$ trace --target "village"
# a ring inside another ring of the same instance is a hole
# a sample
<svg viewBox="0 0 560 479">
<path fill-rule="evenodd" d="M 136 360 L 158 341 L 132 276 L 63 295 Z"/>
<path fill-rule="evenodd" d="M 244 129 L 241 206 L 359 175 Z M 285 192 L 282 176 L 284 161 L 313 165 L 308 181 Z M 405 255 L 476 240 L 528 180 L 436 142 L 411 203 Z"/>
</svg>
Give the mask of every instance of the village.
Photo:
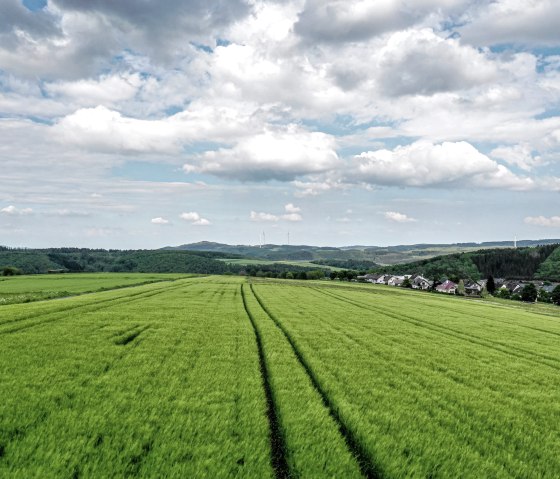
<svg viewBox="0 0 560 479">
<path fill-rule="evenodd" d="M 525 298 L 533 301 L 546 302 L 552 302 L 552 295 L 555 290 L 560 290 L 560 283 L 553 283 L 546 281 L 509 280 L 490 277 L 482 280 L 462 279 L 456 282 L 448 278 L 441 282 L 431 280 L 419 274 L 392 275 L 388 274 L 366 274 L 355 277 L 357 282 L 367 283 L 435 292 L 439 293 L 472 297 L 484 297 L 490 294 L 503 299 L 524 300 L 523 292 L 525 291 Z M 531 290 L 530 296 L 526 293 Z"/>
</svg>

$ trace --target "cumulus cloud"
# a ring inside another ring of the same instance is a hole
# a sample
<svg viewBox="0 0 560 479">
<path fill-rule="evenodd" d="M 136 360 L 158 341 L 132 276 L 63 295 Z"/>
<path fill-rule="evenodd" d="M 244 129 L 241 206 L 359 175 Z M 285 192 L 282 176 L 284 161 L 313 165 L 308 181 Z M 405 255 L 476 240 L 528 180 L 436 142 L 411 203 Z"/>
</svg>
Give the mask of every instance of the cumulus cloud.
<svg viewBox="0 0 560 479">
<path fill-rule="evenodd" d="M 301 208 L 294 205 L 295 204 L 289 203 L 285 205 L 285 211 L 288 213 L 297 213 L 301 212 Z"/>
<path fill-rule="evenodd" d="M 373 184 L 400 186 L 427 187 L 439 186 L 497 188 L 524 190 L 534 188 L 534 183 L 531 179 L 515 175 L 505 167 L 487 157 L 467 142 L 445 142 L 437 144 L 421 140 L 405 146 L 399 146 L 392 150 L 385 149 L 361 153 L 354 158 L 356 166 L 353 174 L 354 179 Z"/>
<path fill-rule="evenodd" d="M 558 45 L 558 26 L 560 22 L 560 11 L 556 0 L 497 0 L 492 2 L 480 2 L 465 14 L 465 24 L 458 29 L 462 37 L 469 42 L 477 44 L 504 44 L 511 43 L 518 44 L 523 43 L 537 45 Z"/>
<path fill-rule="evenodd" d="M 152 224 L 161 225 L 166 225 L 170 223 L 169 220 L 165 219 L 162 217 L 155 217 L 157 218 L 152 218 L 151 221 Z"/>
<path fill-rule="evenodd" d="M 339 161 L 335 148 L 334 138 L 324 133 L 318 132 L 308 132 L 295 125 L 290 125 L 284 128 L 272 129 L 241 139 L 235 146 L 206 152 L 184 166 L 186 172 L 196 171 L 243 180 L 265 181 L 273 179 L 283 181 L 292 180 L 299 176 L 326 171 L 338 165 Z"/>
<path fill-rule="evenodd" d="M 553 216 L 549 217 L 541 216 L 535 216 L 533 217 L 529 216 L 524 219 L 524 222 L 527 224 L 539 226 L 550 227 L 560 227 L 560 216 Z"/>
<path fill-rule="evenodd" d="M 211 222 L 207 219 L 200 216 L 199 213 L 195 212 L 185 212 L 180 215 L 180 218 L 186 221 L 191 222 L 191 225 L 200 226 L 207 226 L 211 224 Z"/>
<path fill-rule="evenodd" d="M 429 95 L 440 92 L 460 90 L 493 80 L 497 77 L 497 68 L 484 54 L 469 46 L 462 46 L 457 39 L 449 38 L 442 38 L 434 33 L 431 29 L 421 29 L 395 33 L 381 50 L 379 64 L 380 84 L 384 92 L 392 96 L 416 94 Z"/>
<path fill-rule="evenodd" d="M 529 144 L 526 143 L 512 146 L 503 146 L 493 149 L 490 153 L 491 156 L 495 158 L 500 159 L 511 165 L 516 166 L 521 169 L 526 171 L 530 171 L 537 166 L 541 165 L 543 162 L 542 158 L 538 155 L 533 155 L 533 150 Z"/>
<path fill-rule="evenodd" d="M 455 8 L 464 4 L 465 0 L 426 0 L 418 1 L 396 0 L 308 0 L 295 25 L 295 32 L 309 41 L 333 43 L 362 41 L 382 33 L 408 27 L 418 22 L 435 10 L 453 12 Z"/>
<path fill-rule="evenodd" d="M 29 215 L 33 213 L 33 210 L 30 208 L 18 208 L 13 205 L 10 205 L 1 209 L 0 210 L 0 214 L 8 215 L 13 216 L 22 216 Z"/>
<path fill-rule="evenodd" d="M 416 222 L 417 220 L 402 213 L 391 211 L 387 211 L 384 215 L 386 219 L 395 222 L 399 223 Z"/>
</svg>

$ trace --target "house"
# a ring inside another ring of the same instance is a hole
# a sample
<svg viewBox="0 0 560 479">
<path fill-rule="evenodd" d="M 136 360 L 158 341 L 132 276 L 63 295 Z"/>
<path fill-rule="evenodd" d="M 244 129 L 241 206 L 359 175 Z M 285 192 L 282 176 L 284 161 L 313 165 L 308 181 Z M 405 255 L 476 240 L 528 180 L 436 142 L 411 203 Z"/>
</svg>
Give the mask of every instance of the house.
<svg viewBox="0 0 560 479">
<path fill-rule="evenodd" d="M 443 293 L 451 294 L 455 294 L 457 288 L 457 284 L 450 280 L 446 280 L 445 282 L 441 284 L 436 287 L 436 291 Z"/>
<path fill-rule="evenodd" d="M 404 282 L 405 278 L 405 276 L 390 276 L 388 280 L 387 281 L 387 285 L 392 286 L 399 286 Z"/>
<path fill-rule="evenodd" d="M 387 282 L 390 278 L 392 276 L 388 275 L 382 275 L 376 280 L 376 284 L 387 284 Z"/>
<path fill-rule="evenodd" d="M 468 281 L 465 285 L 465 295 L 470 296 L 480 296 L 485 285 L 481 282 L 473 281 Z"/>
<path fill-rule="evenodd" d="M 430 289 L 433 283 L 433 282 L 427 279 L 420 275 L 413 275 L 410 279 L 411 284 L 413 289 L 417 289 L 426 290 Z"/>
</svg>

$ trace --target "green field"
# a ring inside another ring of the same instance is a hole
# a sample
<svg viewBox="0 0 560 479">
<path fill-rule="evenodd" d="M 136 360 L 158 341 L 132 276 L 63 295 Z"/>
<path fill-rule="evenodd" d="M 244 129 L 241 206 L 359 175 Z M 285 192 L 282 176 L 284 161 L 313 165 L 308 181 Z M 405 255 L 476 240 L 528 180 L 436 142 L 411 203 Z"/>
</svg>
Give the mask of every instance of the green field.
<svg viewBox="0 0 560 479">
<path fill-rule="evenodd" d="M 112 477 L 375 478 L 433 477 L 554 478 L 560 476 L 560 318 L 554 309 L 530 309 L 378 286 L 309 281 L 249 280 L 238 277 L 211 277 L 178 279 L 57 300 L 0 306 L 0 478 Z M 122 286 L 121 277 L 107 276 L 107 285 Z M 34 277 L 28 277 L 30 289 L 37 288 Z M 19 278 L 22 293 L 27 278 Z"/>
<path fill-rule="evenodd" d="M 63 297 L 80 294 L 144 284 L 171 280 L 194 275 L 176 274 L 119 273 L 76 273 L 72 274 L 59 274 L 0 277 L 0 305 L 26 302 Z"/>
<path fill-rule="evenodd" d="M 272 265 L 277 264 L 310 268 L 327 270 L 338 271 L 342 270 L 344 268 L 341 268 L 313 263 L 309 261 L 295 261 L 281 260 L 275 261 L 269 260 L 253 259 L 249 259 L 243 258 L 241 259 L 220 259 L 220 260 L 229 264 L 242 265 L 252 266 L 253 265 L 265 265 L 269 266 Z"/>
</svg>

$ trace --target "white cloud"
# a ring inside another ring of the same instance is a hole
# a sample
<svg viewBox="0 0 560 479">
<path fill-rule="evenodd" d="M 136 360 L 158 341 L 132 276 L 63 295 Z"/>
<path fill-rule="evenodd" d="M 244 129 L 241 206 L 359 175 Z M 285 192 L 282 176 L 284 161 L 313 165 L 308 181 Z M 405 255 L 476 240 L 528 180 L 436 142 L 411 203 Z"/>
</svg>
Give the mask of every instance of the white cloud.
<svg viewBox="0 0 560 479">
<path fill-rule="evenodd" d="M 543 161 L 539 155 L 533 156 L 533 152 L 531 146 L 526 143 L 522 144 L 511 146 L 503 146 L 493 149 L 490 153 L 491 156 L 495 158 L 500 159 L 511 165 L 515 166 L 526 171 L 530 171 L 537 166 L 541 165 Z"/>
<path fill-rule="evenodd" d="M 445 142 L 437 145 L 427 141 L 418 141 L 406 146 L 399 146 L 392 150 L 381 150 L 365 152 L 354 158 L 356 165 L 353 175 L 354 179 L 368 183 L 383 185 L 423 187 L 445 186 L 462 187 L 500 188 L 518 190 L 530 189 L 534 187 L 534 181 L 525 177 L 518 177 L 506 168 L 487 157 L 467 142 Z"/>
<path fill-rule="evenodd" d="M 402 213 L 391 211 L 387 211 L 384 215 L 386 219 L 395 222 L 399 223 L 416 222 L 417 220 Z"/>
<path fill-rule="evenodd" d="M 117 74 L 103 75 L 96 79 L 82 79 L 74 81 L 61 81 L 49 83 L 45 86 L 45 90 L 50 94 L 64 99 L 68 99 L 74 102 L 78 101 L 83 106 L 96 106 L 102 104 L 105 106 L 132 99 L 140 88 L 143 82 L 139 73 L 126 73 L 124 74 Z"/>
<path fill-rule="evenodd" d="M 207 226 L 211 224 L 211 222 L 207 219 L 203 218 L 196 212 L 185 212 L 180 215 L 181 220 L 182 219 L 191 222 L 192 225 L 199 226 Z"/>
<path fill-rule="evenodd" d="M 462 46 L 457 39 L 449 38 L 442 38 L 434 33 L 431 29 L 421 29 L 395 33 L 380 51 L 378 67 L 380 76 L 379 82 L 383 90 L 390 96 L 411 95 L 417 94 L 424 95 L 430 95 L 439 92 L 467 89 L 479 84 L 485 83 L 497 78 L 497 69 L 495 64 L 487 59 L 484 54 L 469 46 Z"/>
<path fill-rule="evenodd" d="M 243 180 L 265 181 L 273 179 L 287 181 L 303 175 L 327 171 L 340 163 L 335 148 L 335 142 L 332 136 L 319 132 L 308 132 L 295 125 L 289 125 L 285 128 L 271 129 L 242 139 L 232 148 L 223 148 L 205 153 L 194 159 L 194 163 L 188 163 L 183 167 L 186 172 L 196 171 Z"/>
<path fill-rule="evenodd" d="M 22 216 L 29 215 L 33 213 L 33 210 L 30 208 L 18 208 L 12 205 L 10 205 L 1 209 L 0 210 L 0 214 L 15 216 Z"/>
<path fill-rule="evenodd" d="M 301 208 L 299 207 L 297 207 L 291 203 L 285 205 L 285 211 L 288 213 L 297 213 L 301 212 Z"/>
<path fill-rule="evenodd" d="M 279 217 L 276 215 L 270 214 L 268 213 L 251 211 L 250 213 L 250 217 L 251 221 L 262 222 L 268 221 L 273 222 L 279 221 Z"/>
<path fill-rule="evenodd" d="M 478 44 L 502 44 L 513 43 L 517 44 L 558 45 L 558 26 L 560 22 L 560 11 L 557 0 L 497 0 L 490 2 L 475 2 L 472 10 L 465 14 L 466 24 L 458 29 L 462 37 L 467 41 Z"/>
<path fill-rule="evenodd" d="M 553 216 L 549 217 L 541 216 L 529 217 L 531 216 L 524 218 L 524 222 L 527 224 L 539 226 L 550 227 L 560 227 L 560 216 Z"/>
<path fill-rule="evenodd" d="M 282 219 L 286 221 L 294 222 L 298 222 L 303 220 L 303 218 L 300 214 L 296 213 L 289 213 L 281 216 Z"/>
<path fill-rule="evenodd" d="M 162 225 L 166 225 L 170 223 L 169 220 L 165 219 L 161 217 L 155 217 L 157 218 L 152 218 L 151 221 L 152 224 Z"/>
<path fill-rule="evenodd" d="M 259 212 L 251 211 L 250 216 L 251 221 L 260 222 L 277 222 L 281 220 L 292 222 L 298 222 L 303 220 L 303 218 L 300 214 L 295 212 L 278 215 L 263 212 Z M 289 210 L 286 208 L 287 212 Z"/>
</svg>

